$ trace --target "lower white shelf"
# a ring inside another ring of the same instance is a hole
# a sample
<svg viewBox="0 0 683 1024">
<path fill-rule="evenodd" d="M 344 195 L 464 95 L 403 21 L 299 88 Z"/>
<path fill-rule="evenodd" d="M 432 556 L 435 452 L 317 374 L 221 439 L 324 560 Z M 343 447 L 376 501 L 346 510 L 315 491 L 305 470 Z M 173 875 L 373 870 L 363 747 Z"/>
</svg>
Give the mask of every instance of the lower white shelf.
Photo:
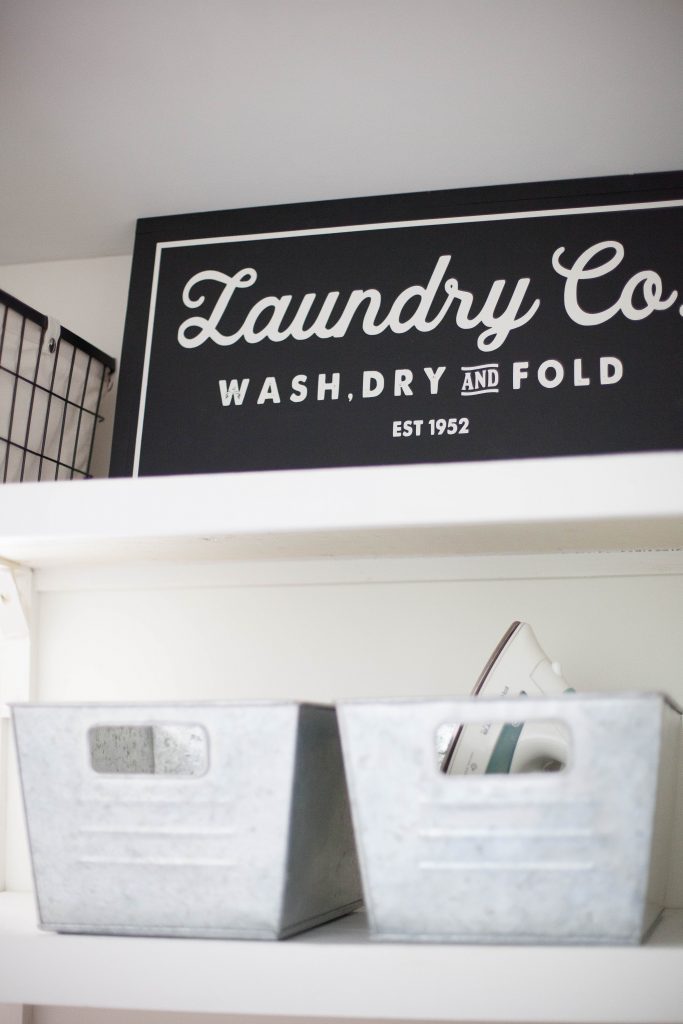
<svg viewBox="0 0 683 1024">
<path fill-rule="evenodd" d="M 388 944 L 368 941 L 364 915 L 360 912 L 284 942 L 258 942 L 57 935 L 38 930 L 32 893 L 0 893 L 0 1003 L 303 1017 L 367 1018 L 575 1024 L 679 1024 L 683 1019 L 683 910 L 667 910 L 647 943 L 641 947 L 543 947 Z"/>
</svg>

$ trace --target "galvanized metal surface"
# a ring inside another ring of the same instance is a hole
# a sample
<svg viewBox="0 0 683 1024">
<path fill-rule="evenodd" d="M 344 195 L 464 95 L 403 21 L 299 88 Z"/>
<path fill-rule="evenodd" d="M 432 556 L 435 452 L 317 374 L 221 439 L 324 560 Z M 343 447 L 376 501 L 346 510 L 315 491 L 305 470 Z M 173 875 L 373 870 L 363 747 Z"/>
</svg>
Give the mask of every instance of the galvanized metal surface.
<svg viewBox="0 0 683 1024">
<path fill-rule="evenodd" d="M 658 693 L 610 696 L 568 695 L 558 699 L 513 698 L 490 700 L 348 702 L 339 706 L 340 726 L 370 930 L 374 938 L 413 941 L 589 943 L 638 943 L 661 913 L 666 882 L 677 759 L 681 729 L 681 712 Z M 570 762 L 564 771 L 545 774 L 448 776 L 439 771 L 435 739 L 444 723 L 532 721 L 552 720 L 565 724 L 571 736 Z"/>
<path fill-rule="evenodd" d="M 12 708 L 41 927 L 65 932 L 273 939 L 287 936 L 356 909 L 360 900 L 360 885 L 335 712 L 331 707 L 265 702 L 260 704 L 96 705 L 16 705 Z"/>
</svg>

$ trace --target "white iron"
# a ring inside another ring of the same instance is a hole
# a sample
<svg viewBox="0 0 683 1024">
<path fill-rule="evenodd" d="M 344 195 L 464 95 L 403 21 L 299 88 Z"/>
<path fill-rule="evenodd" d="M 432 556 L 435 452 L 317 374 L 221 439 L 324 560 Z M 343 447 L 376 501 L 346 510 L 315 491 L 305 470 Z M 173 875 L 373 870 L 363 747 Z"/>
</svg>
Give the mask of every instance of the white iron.
<svg viewBox="0 0 683 1024">
<path fill-rule="evenodd" d="M 559 722 L 534 722 L 523 724 L 498 722 L 461 726 L 455 731 L 441 763 L 441 770 L 448 774 L 485 774 L 559 770 L 567 764 L 569 743 L 566 728 Z M 556 697 L 573 691 L 566 682 L 557 663 L 550 661 L 540 646 L 530 625 L 523 622 L 513 622 L 494 650 L 475 685 L 471 695 L 488 697 L 549 696 Z"/>
</svg>

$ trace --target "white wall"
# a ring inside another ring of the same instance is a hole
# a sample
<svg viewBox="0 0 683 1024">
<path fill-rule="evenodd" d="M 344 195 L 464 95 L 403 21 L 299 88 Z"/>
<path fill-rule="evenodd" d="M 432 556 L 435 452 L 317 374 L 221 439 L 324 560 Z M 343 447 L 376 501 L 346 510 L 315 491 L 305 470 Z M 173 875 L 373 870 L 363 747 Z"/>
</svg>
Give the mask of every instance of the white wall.
<svg viewBox="0 0 683 1024">
<path fill-rule="evenodd" d="M 136 217 L 358 195 L 669 169 L 683 166 L 681 45 L 683 4 L 672 0 L 191 0 L 3 0 L 0 116 L 5 140 L 0 178 L 0 263 L 129 253 Z"/>
<path fill-rule="evenodd" d="M 130 571 L 124 590 L 119 573 L 83 572 L 77 578 L 57 572 L 37 573 L 38 643 L 36 653 L 36 698 L 45 701 L 247 699 L 297 699 L 328 702 L 365 697 L 420 697 L 468 695 L 492 649 L 513 620 L 530 621 L 549 656 L 561 663 L 566 678 L 579 692 L 666 691 L 683 703 L 683 682 L 677 669 L 683 662 L 683 632 L 680 628 L 683 575 L 561 578 L 530 579 L 525 579 L 523 561 L 516 578 L 471 580 L 453 579 L 379 583 L 296 583 L 265 585 L 229 585 L 198 564 L 176 586 L 157 582 L 153 567 Z M 8 889 L 28 889 L 32 885 L 17 788 L 12 774 L 7 879 Z M 683 865 L 674 870 L 668 903 L 683 907 Z"/>
</svg>

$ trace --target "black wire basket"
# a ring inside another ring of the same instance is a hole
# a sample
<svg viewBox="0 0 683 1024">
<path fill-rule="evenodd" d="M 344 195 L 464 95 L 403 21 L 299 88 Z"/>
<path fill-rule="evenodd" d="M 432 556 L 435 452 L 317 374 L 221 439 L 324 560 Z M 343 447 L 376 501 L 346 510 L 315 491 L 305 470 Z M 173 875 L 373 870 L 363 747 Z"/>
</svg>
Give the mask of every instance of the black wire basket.
<svg viewBox="0 0 683 1024">
<path fill-rule="evenodd" d="M 104 389 L 110 387 L 116 361 L 45 315 L 0 290 L 0 482 L 11 482 L 89 478 L 97 423 L 102 421 L 100 406 Z"/>
</svg>

